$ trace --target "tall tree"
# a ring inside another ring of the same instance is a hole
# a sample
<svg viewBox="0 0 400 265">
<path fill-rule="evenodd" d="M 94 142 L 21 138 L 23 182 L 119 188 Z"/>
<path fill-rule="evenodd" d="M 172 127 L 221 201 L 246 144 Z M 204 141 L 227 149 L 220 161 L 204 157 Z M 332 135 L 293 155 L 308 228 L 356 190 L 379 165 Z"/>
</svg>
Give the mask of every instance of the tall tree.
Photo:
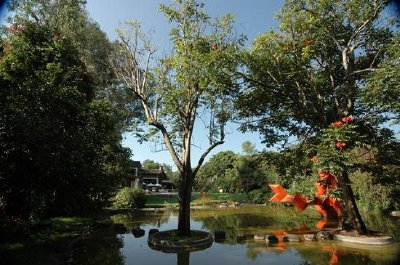
<svg viewBox="0 0 400 265">
<path fill-rule="evenodd" d="M 241 117 L 250 121 L 242 128 L 261 131 L 267 144 L 285 143 L 289 138 L 294 136 L 301 140 L 317 135 L 332 123 L 350 115 L 361 117 L 366 113 L 364 107 L 359 104 L 360 92 L 364 89 L 366 80 L 382 62 L 392 38 L 392 30 L 388 21 L 383 16 L 383 12 L 389 1 L 383 0 L 370 0 L 366 1 L 356 0 L 343 1 L 329 0 L 287 0 L 278 17 L 281 21 L 280 32 L 268 32 L 257 37 L 250 52 L 246 55 L 248 70 L 244 77 L 248 82 L 248 88 L 237 103 L 241 111 Z M 354 227 L 361 233 L 367 232 L 356 223 L 363 223 L 355 218 Z M 357 207 L 343 210 L 356 214 Z M 346 186 L 350 183 L 342 183 Z"/>
<path fill-rule="evenodd" d="M 25 21 L 25 23 L 9 26 L 7 35 L 1 38 L 0 81 L 1 85 L 0 92 L 0 196 L 5 206 L 7 214 L 33 218 L 40 217 L 44 214 L 74 214 L 83 213 L 108 200 L 107 196 L 119 183 L 119 178 L 123 177 L 129 154 L 120 144 L 118 121 L 114 116 L 110 106 L 107 102 L 94 100 L 94 83 L 84 64 L 80 59 L 73 43 L 68 39 L 61 36 L 52 28 Z"/>
<path fill-rule="evenodd" d="M 190 235 L 190 203 L 193 180 L 208 153 L 213 149 L 224 142 L 224 127 L 230 116 L 228 100 L 228 91 L 233 85 L 231 78 L 227 73 L 232 72 L 237 66 L 237 54 L 242 40 L 233 41 L 232 32 L 233 16 L 227 15 L 220 19 L 212 21 L 203 8 L 203 4 L 199 4 L 194 0 L 176 0 L 171 6 L 161 5 L 160 9 L 175 27 L 170 32 L 173 48 L 171 55 L 157 61 L 158 67 L 152 68 L 151 60 L 155 53 L 147 38 L 141 31 L 138 23 L 130 22 L 130 32 L 119 31 L 120 45 L 116 59 L 113 63 L 116 74 L 142 104 L 145 117 L 143 121 L 150 129 L 149 134 L 159 133 L 162 137 L 162 142 L 170 154 L 180 174 L 179 195 L 179 215 L 178 230 L 181 235 Z M 210 145 L 201 156 L 196 165 L 192 168 L 191 152 L 193 131 L 199 125 L 196 121 L 203 113 L 208 113 L 210 118 L 209 133 Z"/>
</svg>

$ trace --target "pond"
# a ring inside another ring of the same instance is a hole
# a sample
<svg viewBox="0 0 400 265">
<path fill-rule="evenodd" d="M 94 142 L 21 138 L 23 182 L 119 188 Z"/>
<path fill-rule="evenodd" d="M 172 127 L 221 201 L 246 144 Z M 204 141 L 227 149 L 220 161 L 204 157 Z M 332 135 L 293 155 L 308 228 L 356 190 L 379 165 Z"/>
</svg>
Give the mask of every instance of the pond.
<svg viewBox="0 0 400 265">
<path fill-rule="evenodd" d="M 225 239 L 215 241 L 210 248 L 200 251 L 181 253 L 166 253 L 154 250 L 149 247 L 147 241 L 148 233 L 150 229 L 168 230 L 177 228 L 177 211 L 172 209 L 155 209 L 111 216 L 115 223 L 123 223 L 127 228 L 126 232 L 122 231 L 117 235 L 112 229 L 97 230 L 82 241 L 79 247 L 74 253 L 72 264 L 78 265 L 109 265 L 158 264 L 162 265 L 175 264 L 183 265 L 226 264 L 232 265 L 239 264 L 347 264 L 355 265 L 360 264 L 400 264 L 400 245 L 398 241 L 400 234 L 400 219 L 371 216 L 366 216 L 365 220 L 369 228 L 379 230 L 395 236 L 397 242 L 386 246 L 362 247 L 355 245 L 347 245 L 333 240 L 308 242 L 281 242 L 277 244 L 269 244 L 264 240 L 255 240 L 253 235 L 279 234 L 283 232 L 298 233 L 317 232 L 319 227 L 336 226 L 336 222 L 322 222 L 314 210 L 308 210 L 300 214 L 291 207 L 253 206 L 243 206 L 236 208 L 212 209 L 191 209 L 191 229 L 211 231 L 225 231 Z M 133 228 L 140 228 L 145 230 L 145 235 L 141 236 L 131 232 Z"/>
</svg>

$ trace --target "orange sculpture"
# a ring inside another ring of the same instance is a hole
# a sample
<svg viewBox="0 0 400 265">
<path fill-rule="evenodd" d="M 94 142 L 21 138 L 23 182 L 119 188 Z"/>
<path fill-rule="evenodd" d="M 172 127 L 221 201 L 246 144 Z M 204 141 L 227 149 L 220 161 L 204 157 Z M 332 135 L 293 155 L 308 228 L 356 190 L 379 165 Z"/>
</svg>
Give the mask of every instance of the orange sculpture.
<svg viewBox="0 0 400 265">
<path fill-rule="evenodd" d="M 300 193 L 296 193 L 295 196 L 289 195 L 283 187 L 279 184 L 269 184 L 269 186 L 275 194 L 269 201 L 275 202 L 290 203 L 294 204 L 297 209 L 301 212 L 309 205 L 312 204 L 321 215 L 322 217 L 327 218 L 336 218 L 342 215 L 342 209 L 339 201 L 334 198 L 327 196 L 329 190 L 336 189 L 337 185 L 336 179 L 333 175 L 328 172 L 321 171 L 319 174 L 321 181 L 316 183 L 315 184 L 317 191 L 315 194 L 316 196 L 313 201 L 308 202 Z"/>
<path fill-rule="evenodd" d="M 293 203 L 301 213 L 307 206 L 311 204 L 315 207 L 322 217 L 327 218 L 332 217 L 336 218 L 342 215 L 342 209 L 339 201 L 335 198 L 329 197 L 329 191 L 333 190 L 337 188 L 337 182 L 335 177 L 329 172 L 321 170 L 318 170 L 318 174 L 321 180 L 315 183 L 316 190 L 314 200 L 308 202 L 301 194 L 297 193 L 293 196 L 288 194 L 280 184 L 269 184 L 269 186 L 275 194 L 269 201 L 276 202 Z M 340 127 L 352 122 L 353 118 L 349 116 L 345 116 L 339 121 L 332 123 L 331 126 L 336 127 Z M 338 141 L 334 144 L 339 151 L 347 147 L 347 143 L 342 141 Z M 318 156 L 313 156 L 310 162 L 317 163 L 318 161 Z"/>
</svg>

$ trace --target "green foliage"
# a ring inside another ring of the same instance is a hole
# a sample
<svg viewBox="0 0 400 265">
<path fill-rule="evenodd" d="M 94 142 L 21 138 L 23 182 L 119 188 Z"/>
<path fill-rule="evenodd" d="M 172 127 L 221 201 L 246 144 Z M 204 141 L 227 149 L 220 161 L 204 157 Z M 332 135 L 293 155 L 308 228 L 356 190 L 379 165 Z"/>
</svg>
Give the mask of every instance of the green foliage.
<svg viewBox="0 0 400 265">
<path fill-rule="evenodd" d="M 86 1 L 78 0 L 59 0 L 55 1 L 39 0 L 12 0 L 10 4 L 10 11 L 13 11 L 12 16 L 9 20 L 14 24 L 22 24 L 28 21 L 35 23 L 39 25 L 48 27 L 61 38 L 68 38 L 76 48 L 80 59 L 85 65 L 87 70 L 92 76 L 94 83 L 100 90 L 95 92 L 105 96 L 104 86 L 109 86 L 113 79 L 113 75 L 111 67 L 108 62 L 108 57 L 111 51 L 111 44 L 106 35 L 100 28 L 98 24 L 89 17 L 85 7 Z"/>
<path fill-rule="evenodd" d="M 368 80 L 367 86 L 362 95 L 365 104 L 373 110 L 377 110 L 381 112 L 386 112 L 393 113 L 397 122 L 400 122 L 400 94 L 398 90 L 400 86 L 400 65 L 399 61 L 400 55 L 400 34 L 396 32 L 388 48 L 387 56 L 385 57 L 383 62 Z"/>
<path fill-rule="evenodd" d="M 255 144 L 253 144 L 249 141 L 246 141 L 242 143 L 242 148 L 243 154 L 248 156 L 255 155 L 257 152 Z"/>
<path fill-rule="evenodd" d="M 366 172 L 362 172 L 359 170 L 350 174 L 350 178 L 355 196 L 357 200 L 357 204 L 360 210 L 364 212 L 375 212 L 379 213 L 386 212 L 390 209 L 397 209 L 393 207 L 396 202 L 392 200 L 391 195 L 393 191 L 394 186 L 385 185 L 378 183 L 374 183 L 374 176 L 370 173 Z"/>
<path fill-rule="evenodd" d="M 360 102 L 360 93 L 364 89 L 367 80 L 385 59 L 392 40 L 393 29 L 389 21 L 383 19 L 383 10 L 389 1 L 379 0 L 360 1 L 356 0 L 344 1 L 328 0 L 287 0 L 278 17 L 281 21 L 280 32 L 268 32 L 259 36 L 254 40 L 252 50 L 242 56 L 248 68 L 244 76 L 249 87 L 240 95 L 237 105 L 241 117 L 251 121 L 242 126 L 243 130 L 257 130 L 263 135 L 265 143 L 271 145 L 279 143 L 284 144 L 292 137 L 302 140 L 310 138 L 331 123 L 347 115 L 361 115 L 369 112 Z"/>
<path fill-rule="evenodd" d="M 224 151 L 226 152 L 221 152 L 213 156 L 201 167 L 195 180 L 195 188 L 200 189 L 204 189 L 208 191 L 218 192 L 219 189 L 224 189 L 228 192 L 234 191 L 235 184 L 238 180 L 237 178 L 237 174 L 234 169 L 237 156 L 234 152 L 230 151 Z"/>
<path fill-rule="evenodd" d="M 332 173 L 333 174 L 349 170 L 354 167 L 354 156 L 352 156 L 350 151 L 355 147 L 357 143 L 360 144 L 361 137 L 356 130 L 356 126 L 348 124 L 344 124 L 340 126 L 332 126 L 326 129 L 322 130 L 322 133 L 318 140 L 320 140 L 316 148 L 318 158 L 315 164 L 316 169 Z M 340 147 L 339 143 L 343 143 L 346 146 Z"/>
<path fill-rule="evenodd" d="M 135 188 L 130 188 L 127 187 L 120 189 L 115 196 L 111 199 L 113 207 L 121 209 L 122 208 L 142 208 L 145 206 L 146 202 L 146 196 L 144 190 Z"/>
<path fill-rule="evenodd" d="M 113 115 L 112 108 L 108 102 L 94 99 L 95 84 L 81 59 L 75 46 L 69 39 L 61 37 L 48 26 L 41 26 L 35 23 L 26 22 L 4 36 L 1 42 L 8 45 L 0 62 L 0 148 L 1 174 L 0 196 L 5 206 L 5 213 L 35 219 L 44 215 L 75 214 L 83 214 L 106 203 L 110 193 L 119 186 L 128 169 L 129 152 L 120 145 L 120 134 L 119 119 Z"/>
<path fill-rule="evenodd" d="M 257 189 L 250 191 L 248 194 L 250 202 L 256 204 L 262 204 L 266 202 L 267 200 L 267 199 L 263 190 L 261 189 Z"/>
<path fill-rule="evenodd" d="M 149 159 L 145 159 L 147 160 L 144 160 L 142 164 L 143 168 L 148 169 L 159 169 L 161 166 L 161 164 Z"/>
</svg>

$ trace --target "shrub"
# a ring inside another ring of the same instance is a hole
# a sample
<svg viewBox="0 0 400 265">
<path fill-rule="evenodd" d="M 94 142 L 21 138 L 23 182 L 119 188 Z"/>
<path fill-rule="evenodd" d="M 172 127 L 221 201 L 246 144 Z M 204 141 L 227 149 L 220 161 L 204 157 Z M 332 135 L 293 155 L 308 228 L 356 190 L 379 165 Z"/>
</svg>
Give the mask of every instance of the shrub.
<svg viewBox="0 0 400 265">
<path fill-rule="evenodd" d="M 374 180 L 373 175 L 367 172 L 355 171 L 350 174 L 350 180 L 351 180 L 355 198 L 356 198 L 359 209 L 365 212 L 370 212 L 372 211 L 385 212 L 395 208 L 394 207 L 395 201 L 391 198 L 391 194 L 395 188 L 395 185 L 384 185 L 380 183 L 375 183 Z"/>
<path fill-rule="evenodd" d="M 142 208 L 144 207 L 146 202 L 146 198 L 144 190 L 135 188 L 130 188 L 126 187 L 119 190 L 112 200 L 113 204 L 112 202 L 113 207 L 118 208 Z"/>
<path fill-rule="evenodd" d="M 255 204 L 262 204 L 266 202 L 266 200 L 264 192 L 260 189 L 256 189 L 254 190 L 253 190 L 248 193 L 249 199 L 249 201 Z"/>
</svg>

